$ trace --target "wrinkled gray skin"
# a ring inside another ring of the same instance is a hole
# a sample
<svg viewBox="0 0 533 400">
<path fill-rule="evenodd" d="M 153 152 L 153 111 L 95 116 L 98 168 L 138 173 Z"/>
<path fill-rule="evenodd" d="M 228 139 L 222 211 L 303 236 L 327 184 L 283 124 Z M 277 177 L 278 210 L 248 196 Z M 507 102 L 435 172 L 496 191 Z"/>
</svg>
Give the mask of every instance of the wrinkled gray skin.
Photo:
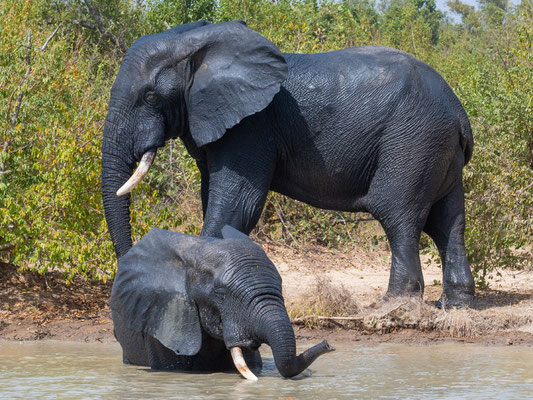
<svg viewBox="0 0 533 400">
<path fill-rule="evenodd" d="M 403 52 L 385 47 L 360 47 L 319 54 L 281 54 L 274 44 L 239 22 L 212 24 L 201 21 L 138 39 L 125 57 L 112 89 L 102 148 L 102 187 L 106 218 L 118 258 L 132 246 L 129 218 L 130 196 L 116 197 L 116 191 L 128 179 L 141 156 L 163 146 L 168 139 L 180 137 L 201 171 L 204 220 L 202 235 L 220 237 L 221 228 L 226 224 L 248 234 L 258 221 L 269 189 L 318 207 L 335 210 L 370 212 L 382 225 L 392 248 L 392 264 L 388 295 L 422 294 L 424 286 L 419 256 L 419 239 L 423 230 L 437 243 L 443 262 L 443 302 L 450 307 L 471 304 L 474 296 L 474 282 L 465 253 L 464 238 L 464 198 L 461 171 L 472 155 L 473 139 L 467 116 L 459 101 L 439 74 L 422 62 Z"/>
<path fill-rule="evenodd" d="M 118 270 L 114 281 L 110 303 L 116 338 L 122 346 L 124 363 L 149 366 L 155 369 L 191 371 L 222 371 L 234 369 L 229 350 L 233 346 L 242 347 L 249 368 L 261 370 L 261 358 L 257 349 L 264 342 L 271 346 L 277 368 L 284 377 L 292 377 L 303 371 L 320 355 L 333 350 L 325 341 L 296 356 L 294 333 L 284 305 L 281 290 L 281 276 L 261 248 L 245 235 L 226 225 L 222 232 L 224 239 L 192 236 L 154 228 L 124 256 L 120 258 Z"/>
</svg>

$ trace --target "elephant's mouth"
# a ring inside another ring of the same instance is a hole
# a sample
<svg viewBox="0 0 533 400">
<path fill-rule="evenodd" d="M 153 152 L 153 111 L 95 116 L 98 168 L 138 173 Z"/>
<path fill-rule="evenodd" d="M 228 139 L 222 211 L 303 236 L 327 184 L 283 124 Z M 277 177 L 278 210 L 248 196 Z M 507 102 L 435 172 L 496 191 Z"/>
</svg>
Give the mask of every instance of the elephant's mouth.
<svg viewBox="0 0 533 400">
<path fill-rule="evenodd" d="M 224 341 L 227 347 L 227 348 L 231 348 L 236 347 L 245 348 L 251 350 L 256 350 L 261 346 L 262 342 L 260 342 L 254 339 L 249 339 L 229 340 L 226 338 L 224 338 Z"/>
<path fill-rule="evenodd" d="M 116 193 L 119 197 L 131 192 L 142 180 L 146 176 L 152 165 L 156 155 L 157 149 L 151 149 L 146 152 L 142 157 L 137 168 L 133 174 L 128 180 Z"/>
</svg>

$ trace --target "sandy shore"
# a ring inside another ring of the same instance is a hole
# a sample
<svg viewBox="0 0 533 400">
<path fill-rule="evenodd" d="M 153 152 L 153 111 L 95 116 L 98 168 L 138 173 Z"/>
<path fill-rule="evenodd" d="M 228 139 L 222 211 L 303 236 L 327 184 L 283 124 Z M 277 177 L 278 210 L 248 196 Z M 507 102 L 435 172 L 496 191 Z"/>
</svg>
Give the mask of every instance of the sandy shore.
<svg viewBox="0 0 533 400">
<path fill-rule="evenodd" d="M 432 304 L 440 297 L 442 277 L 440 267 L 431 261 L 428 256 L 421 256 L 426 287 L 423 301 L 410 298 L 382 301 L 388 283 L 390 256 L 386 251 L 369 251 L 355 247 L 334 251 L 316 246 L 298 250 L 271 243 L 261 244 L 282 275 L 285 300 L 299 340 L 327 338 L 331 341 L 351 341 L 427 343 L 450 341 L 533 346 L 533 271 L 501 270 L 496 278 L 492 280 L 490 289 L 477 292 L 475 306 L 469 309 L 453 310 L 439 310 Z M 68 288 L 58 274 L 43 276 L 28 272 L 18 273 L 15 267 L 0 263 L 0 339 L 17 340 L 39 340 L 48 339 L 93 342 L 114 342 L 108 301 L 112 282 L 87 282 L 77 278 Z"/>
</svg>

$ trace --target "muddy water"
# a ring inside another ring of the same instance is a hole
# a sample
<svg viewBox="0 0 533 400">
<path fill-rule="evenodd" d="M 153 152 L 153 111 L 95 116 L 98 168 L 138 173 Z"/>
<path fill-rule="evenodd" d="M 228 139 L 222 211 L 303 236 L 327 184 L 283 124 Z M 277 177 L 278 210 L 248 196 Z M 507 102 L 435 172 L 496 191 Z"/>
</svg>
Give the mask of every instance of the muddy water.
<svg viewBox="0 0 533 400">
<path fill-rule="evenodd" d="M 319 358 L 312 366 L 312 376 L 293 380 L 282 379 L 275 369 L 271 354 L 264 345 L 265 367 L 257 382 L 248 382 L 234 374 L 193 374 L 154 372 L 142 367 L 124 366 L 121 362 L 121 352 L 118 344 L 93 344 L 50 342 L 0 342 L 0 399 L 137 399 L 160 398 L 193 399 L 277 399 L 281 398 L 312 399 L 362 399 L 366 398 L 405 399 L 514 399 L 533 398 L 533 347 L 484 347 L 454 344 L 428 346 L 337 344 L 337 351 Z"/>
</svg>

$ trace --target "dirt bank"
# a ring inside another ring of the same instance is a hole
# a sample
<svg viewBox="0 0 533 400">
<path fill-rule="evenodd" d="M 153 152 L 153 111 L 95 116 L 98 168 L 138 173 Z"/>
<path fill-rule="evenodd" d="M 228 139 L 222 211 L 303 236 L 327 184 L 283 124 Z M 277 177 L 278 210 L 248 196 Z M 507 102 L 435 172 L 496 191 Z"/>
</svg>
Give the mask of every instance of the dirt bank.
<svg viewBox="0 0 533 400">
<path fill-rule="evenodd" d="M 426 287 L 423 301 L 407 298 L 384 302 L 382 298 L 387 286 L 390 254 L 379 251 L 370 252 L 357 248 L 332 251 L 318 247 L 310 247 L 299 251 L 275 244 L 263 243 L 263 247 L 279 269 L 282 276 L 286 302 L 299 339 L 315 339 L 327 337 L 332 341 L 394 342 L 427 343 L 454 341 L 512 345 L 533 345 L 533 271 L 519 271 L 501 270 L 498 277 L 491 282 L 491 289 L 477 292 L 476 305 L 471 309 L 440 311 L 432 304 L 440 297 L 441 289 L 441 269 L 426 257 L 422 257 Z M 114 342 L 108 301 L 112 283 L 88 282 L 78 279 L 67 287 L 58 273 L 41 276 L 28 272 L 18 273 L 15 267 L 0 263 L 0 339 L 17 340 L 32 340 L 47 339 L 94 342 Z"/>
</svg>

